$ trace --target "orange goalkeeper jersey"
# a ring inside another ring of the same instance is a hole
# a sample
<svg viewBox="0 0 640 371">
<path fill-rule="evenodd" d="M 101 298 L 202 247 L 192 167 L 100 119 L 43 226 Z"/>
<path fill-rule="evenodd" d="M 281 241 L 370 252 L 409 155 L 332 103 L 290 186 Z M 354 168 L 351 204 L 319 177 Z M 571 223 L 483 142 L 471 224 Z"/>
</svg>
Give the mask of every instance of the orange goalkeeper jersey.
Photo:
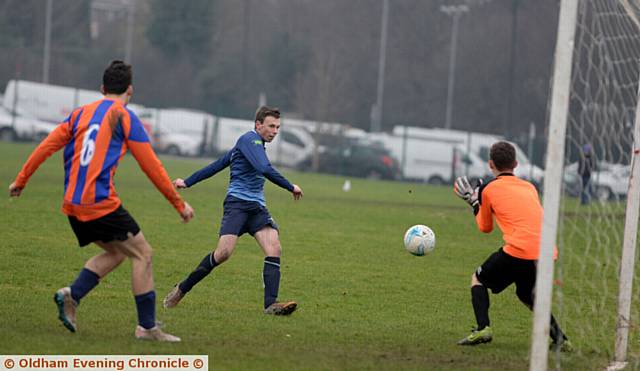
<svg viewBox="0 0 640 371">
<path fill-rule="evenodd" d="M 117 209 L 121 203 L 114 186 L 114 176 L 120 159 L 129 150 L 145 173 L 158 189 L 180 213 L 184 210 L 184 202 L 174 189 L 166 172 L 152 149 L 147 135 L 138 117 L 118 100 L 103 99 L 76 109 L 66 120 L 59 124 L 33 152 L 14 181 L 18 187 L 23 188 L 30 177 L 40 164 L 55 152 L 64 147 L 64 197 L 62 211 L 67 215 L 76 217 L 79 221 L 90 221 L 101 217 Z"/>
<path fill-rule="evenodd" d="M 543 209 L 540 203 L 535 187 L 530 183 L 510 174 L 500 174 L 497 178 L 491 181 L 481 188 L 479 196 L 480 204 L 479 210 L 476 216 L 476 223 L 481 231 L 487 233 L 492 232 L 494 215 L 499 228 L 503 233 L 505 244 L 503 248 L 504 252 L 514 257 L 529 260 L 538 260 L 539 254 L 543 215 Z M 557 256 L 557 250 L 554 250 L 554 260 Z"/>
</svg>

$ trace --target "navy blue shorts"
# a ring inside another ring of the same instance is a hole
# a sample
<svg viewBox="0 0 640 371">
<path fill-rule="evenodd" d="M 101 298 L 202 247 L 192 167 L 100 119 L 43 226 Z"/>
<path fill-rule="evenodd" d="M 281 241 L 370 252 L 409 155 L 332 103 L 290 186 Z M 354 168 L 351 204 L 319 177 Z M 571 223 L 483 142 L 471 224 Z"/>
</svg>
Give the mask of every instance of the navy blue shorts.
<svg viewBox="0 0 640 371">
<path fill-rule="evenodd" d="M 266 207 L 257 202 L 242 200 L 232 196 L 227 196 L 223 202 L 224 211 L 219 233 L 219 236 L 226 235 L 235 235 L 240 236 L 246 232 L 253 236 L 257 232 L 266 226 L 270 226 L 278 231 L 278 227 Z"/>
</svg>

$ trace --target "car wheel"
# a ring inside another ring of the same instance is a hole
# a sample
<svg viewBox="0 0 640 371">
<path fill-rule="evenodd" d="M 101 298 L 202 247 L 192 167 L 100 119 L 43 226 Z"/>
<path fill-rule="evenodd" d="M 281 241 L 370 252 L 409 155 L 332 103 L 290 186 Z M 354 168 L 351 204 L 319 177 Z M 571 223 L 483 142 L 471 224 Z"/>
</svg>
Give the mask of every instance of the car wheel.
<svg viewBox="0 0 640 371">
<path fill-rule="evenodd" d="M 15 131 L 11 128 L 6 127 L 1 129 L 0 130 L 0 140 L 3 141 L 13 141 L 17 138 Z"/>
<path fill-rule="evenodd" d="M 45 139 L 48 135 L 48 133 L 44 132 L 40 132 L 35 134 L 33 140 L 36 142 L 40 142 Z"/>
<path fill-rule="evenodd" d="M 595 198 L 600 202 L 605 202 L 611 199 L 612 197 L 612 192 L 610 188 L 605 186 L 606 187 L 597 187 L 595 193 Z"/>
<path fill-rule="evenodd" d="M 428 183 L 434 185 L 444 185 L 445 183 L 444 179 L 443 179 L 439 176 L 433 176 L 428 179 Z"/>
<path fill-rule="evenodd" d="M 166 153 L 170 155 L 179 156 L 181 155 L 180 149 L 175 145 L 171 145 L 166 149 Z"/>
<path fill-rule="evenodd" d="M 371 169 L 365 173 L 367 174 L 366 177 L 368 179 L 372 179 L 377 180 L 382 179 L 382 173 L 376 169 Z"/>
</svg>

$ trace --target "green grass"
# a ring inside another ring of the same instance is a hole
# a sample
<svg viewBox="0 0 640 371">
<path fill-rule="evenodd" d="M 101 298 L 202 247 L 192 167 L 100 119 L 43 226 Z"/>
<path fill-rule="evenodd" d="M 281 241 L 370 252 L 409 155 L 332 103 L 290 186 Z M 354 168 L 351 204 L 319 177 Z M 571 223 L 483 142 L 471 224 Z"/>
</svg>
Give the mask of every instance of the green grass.
<svg viewBox="0 0 640 371">
<path fill-rule="evenodd" d="M 491 313 L 494 342 L 476 347 L 458 347 L 455 342 L 466 335 L 475 321 L 470 302 L 469 282 L 473 270 L 502 243 L 498 231 L 486 236 L 477 231 L 470 210 L 446 187 L 352 179 L 352 190 L 346 193 L 341 190 L 345 178 L 285 171 L 286 177 L 303 188 L 305 195 L 302 201 L 294 202 L 290 194 L 269 183 L 265 188 L 270 211 L 280 226 L 283 257 L 280 298 L 299 301 L 299 310 L 287 319 L 262 315 L 262 252 L 250 236 L 242 237 L 233 257 L 197 286 L 176 309 L 166 311 L 159 306 L 157 315 L 168 331 L 182 337 L 183 343 L 164 344 L 135 341 L 133 334 L 136 322 L 135 305 L 130 290 L 130 265 L 126 263 L 107 277 L 82 302 L 78 314 L 79 333 L 71 334 L 57 321 L 52 296 L 57 288 L 70 284 L 87 259 L 100 251 L 96 246 L 79 249 L 65 216 L 59 211 L 62 195 L 63 173 L 60 152 L 40 167 L 19 199 L 3 198 L 0 216 L 2 239 L 0 254 L 0 354 L 208 354 L 212 370 L 288 369 L 303 370 L 371 369 L 376 370 L 416 369 L 443 370 L 527 370 L 532 315 L 517 299 L 512 286 L 500 295 L 491 295 Z M 182 193 L 196 210 L 196 219 L 183 226 L 177 214 L 127 156 L 122 162 L 114 181 L 126 208 L 134 215 L 154 249 L 154 270 L 159 304 L 171 287 L 193 269 L 206 253 L 214 249 L 229 175 L 225 172 Z M 594 339 L 585 334 L 571 339 L 576 347 L 589 350 L 561 358 L 563 369 L 601 369 L 610 359 L 609 339 L 597 339 L 596 349 L 602 344 L 603 352 L 593 352 Z M 403 250 L 402 239 L 405 229 L 414 224 L 428 224 L 437 234 L 437 249 L 427 257 L 414 257 Z M 0 174 L 7 187 L 34 146 L 30 144 L 4 144 L 0 143 Z M 206 164 L 206 160 L 162 158 L 171 177 L 185 177 Z M 583 318 L 560 319 L 569 334 L 586 325 L 597 327 L 599 313 L 587 312 Z M 583 293 L 575 291 L 580 284 L 567 284 L 564 303 Z M 580 271 L 565 270 L 564 282 L 579 282 Z M 593 290 L 588 293 L 595 300 L 599 294 Z M 637 345 L 631 353 L 637 360 Z"/>
</svg>

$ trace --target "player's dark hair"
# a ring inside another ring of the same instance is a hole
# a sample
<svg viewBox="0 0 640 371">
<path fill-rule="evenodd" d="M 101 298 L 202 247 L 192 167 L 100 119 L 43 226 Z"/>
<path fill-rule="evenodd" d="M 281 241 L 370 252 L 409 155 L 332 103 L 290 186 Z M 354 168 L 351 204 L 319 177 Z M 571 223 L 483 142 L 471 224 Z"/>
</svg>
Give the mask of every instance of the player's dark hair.
<svg viewBox="0 0 640 371">
<path fill-rule="evenodd" d="M 132 83 L 132 66 L 120 60 L 113 60 L 105 70 L 103 76 L 103 85 L 105 94 L 123 94 Z"/>
<path fill-rule="evenodd" d="M 280 112 L 278 108 L 265 106 L 262 106 L 257 109 L 255 117 L 255 121 L 259 121 L 259 122 L 263 123 L 265 118 L 269 116 L 271 116 L 277 119 L 281 118 L 280 117 Z"/>
<path fill-rule="evenodd" d="M 511 170 L 515 168 L 516 164 L 516 152 L 515 147 L 511 144 L 505 141 L 501 141 L 493 144 L 490 150 L 490 160 L 492 160 L 497 170 L 500 171 Z"/>
</svg>

